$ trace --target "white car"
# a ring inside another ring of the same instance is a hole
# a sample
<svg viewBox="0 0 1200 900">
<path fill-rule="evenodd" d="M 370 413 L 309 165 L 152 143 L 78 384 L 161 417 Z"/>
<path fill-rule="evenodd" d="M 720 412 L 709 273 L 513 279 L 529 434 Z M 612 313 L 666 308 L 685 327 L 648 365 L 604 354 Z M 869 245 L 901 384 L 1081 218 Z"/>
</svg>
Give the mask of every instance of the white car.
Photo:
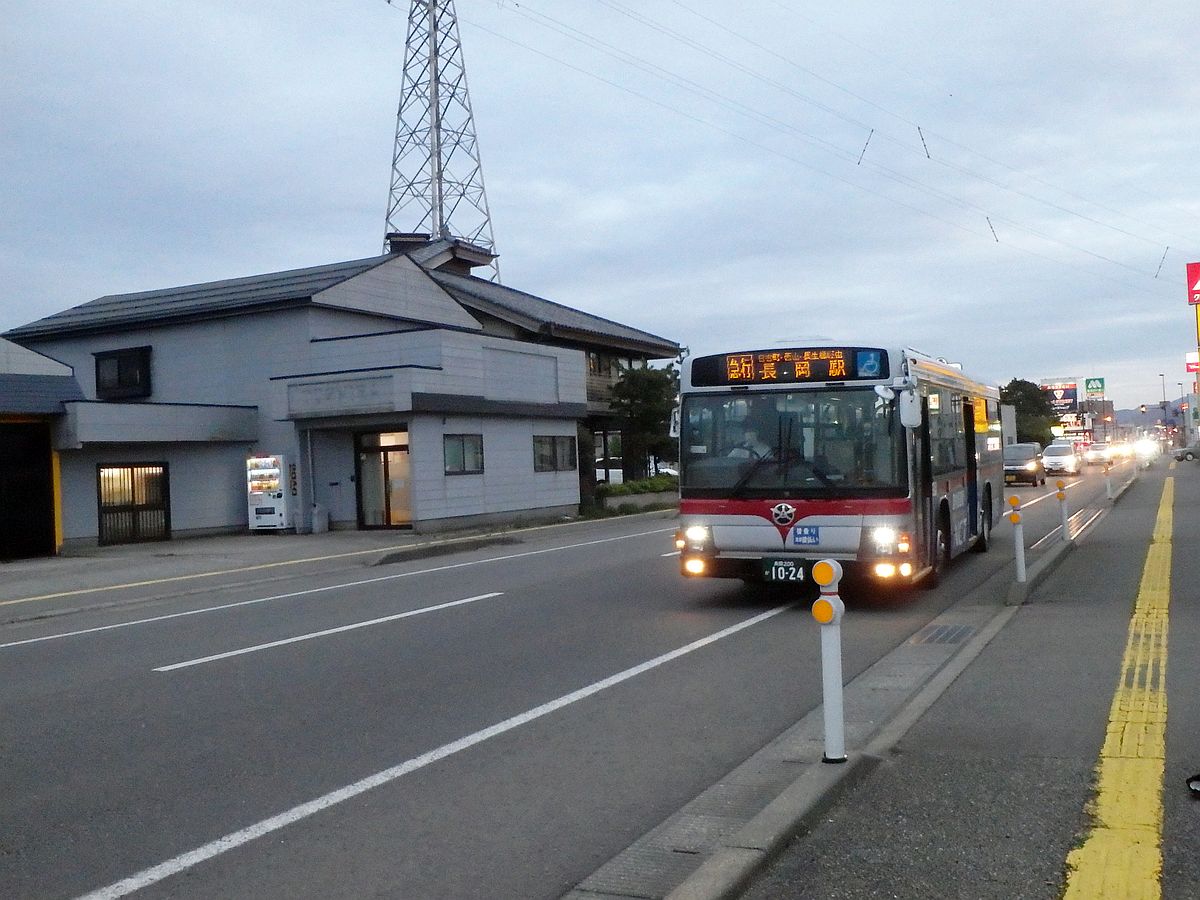
<svg viewBox="0 0 1200 900">
<path fill-rule="evenodd" d="M 1104 442 L 1097 442 L 1089 445 L 1085 451 L 1084 456 L 1085 463 L 1089 465 L 1101 465 L 1108 464 L 1111 460 L 1111 453 L 1108 444 Z"/>
<path fill-rule="evenodd" d="M 1082 467 L 1082 463 L 1071 444 L 1051 444 L 1045 448 L 1042 454 L 1042 461 L 1044 469 L 1047 474 L 1077 474 Z"/>
</svg>

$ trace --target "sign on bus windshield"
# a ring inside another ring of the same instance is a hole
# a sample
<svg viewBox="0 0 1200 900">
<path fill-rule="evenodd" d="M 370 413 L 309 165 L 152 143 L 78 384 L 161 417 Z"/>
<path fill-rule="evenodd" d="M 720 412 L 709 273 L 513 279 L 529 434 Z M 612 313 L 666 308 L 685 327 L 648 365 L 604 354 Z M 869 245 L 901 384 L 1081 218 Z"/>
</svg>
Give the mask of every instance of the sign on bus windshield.
<svg viewBox="0 0 1200 900">
<path fill-rule="evenodd" d="M 886 351 L 876 348 L 842 347 L 813 347 L 754 351 L 699 357 L 693 361 L 691 373 L 692 385 L 700 387 L 760 384 L 779 384 L 883 379 L 889 377 L 888 357 Z"/>
</svg>

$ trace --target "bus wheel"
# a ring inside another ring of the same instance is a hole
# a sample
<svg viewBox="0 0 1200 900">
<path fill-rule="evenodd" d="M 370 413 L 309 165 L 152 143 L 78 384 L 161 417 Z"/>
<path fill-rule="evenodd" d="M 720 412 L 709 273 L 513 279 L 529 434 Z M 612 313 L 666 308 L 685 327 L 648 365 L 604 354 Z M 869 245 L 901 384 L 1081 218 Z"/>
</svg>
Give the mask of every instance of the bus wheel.
<svg viewBox="0 0 1200 900">
<path fill-rule="evenodd" d="M 930 588 L 938 587 L 949 561 L 950 547 L 949 522 L 944 512 L 939 515 L 935 536 L 934 552 L 931 571 L 925 580 L 925 587 Z"/>
<path fill-rule="evenodd" d="M 981 553 L 987 552 L 990 545 L 991 523 L 991 506 L 990 495 L 985 498 L 982 510 L 982 515 L 977 539 L 972 548 L 974 552 Z"/>
</svg>

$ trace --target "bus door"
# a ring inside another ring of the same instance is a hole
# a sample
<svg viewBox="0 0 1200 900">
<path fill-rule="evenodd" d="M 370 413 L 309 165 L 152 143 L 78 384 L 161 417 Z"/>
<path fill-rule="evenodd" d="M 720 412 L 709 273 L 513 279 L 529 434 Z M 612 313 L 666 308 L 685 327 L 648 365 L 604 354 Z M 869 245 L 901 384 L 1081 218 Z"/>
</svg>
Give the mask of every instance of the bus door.
<svg viewBox="0 0 1200 900">
<path fill-rule="evenodd" d="M 964 399 L 962 406 L 964 422 L 967 474 L 966 484 L 968 505 L 968 530 L 971 535 L 978 535 L 980 518 L 979 512 L 978 463 L 976 447 L 976 438 L 974 404 Z"/>
<path fill-rule="evenodd" d="M 932 564 L 936 545 L 932 467 L 932 449 L 928 398 L 923 397 L 921 401 L 922 418 L 920 427 L 914 433 L 915 455 L 913 497 L 914 529 L 915 533 L 923 536 L 922 542 L 926 550 L 923 554 L 926 564 Z"/>
</svg>

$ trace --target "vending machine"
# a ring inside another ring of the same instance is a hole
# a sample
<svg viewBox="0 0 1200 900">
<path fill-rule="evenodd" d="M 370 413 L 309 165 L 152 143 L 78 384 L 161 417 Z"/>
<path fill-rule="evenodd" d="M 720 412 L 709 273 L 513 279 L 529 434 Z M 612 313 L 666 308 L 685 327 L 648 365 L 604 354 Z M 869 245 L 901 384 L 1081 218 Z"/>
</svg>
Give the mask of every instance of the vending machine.
<svg viewBox="0 0 1200 900">
<path fill-rule="evenodd" d="M 285 459 L 280 455 L 258 455 L 246 459 L 249 529 L 256 530 L 279 530 L 291 527 L 289 503 L 289 491 L 285 479 Z"/>
</svg>

